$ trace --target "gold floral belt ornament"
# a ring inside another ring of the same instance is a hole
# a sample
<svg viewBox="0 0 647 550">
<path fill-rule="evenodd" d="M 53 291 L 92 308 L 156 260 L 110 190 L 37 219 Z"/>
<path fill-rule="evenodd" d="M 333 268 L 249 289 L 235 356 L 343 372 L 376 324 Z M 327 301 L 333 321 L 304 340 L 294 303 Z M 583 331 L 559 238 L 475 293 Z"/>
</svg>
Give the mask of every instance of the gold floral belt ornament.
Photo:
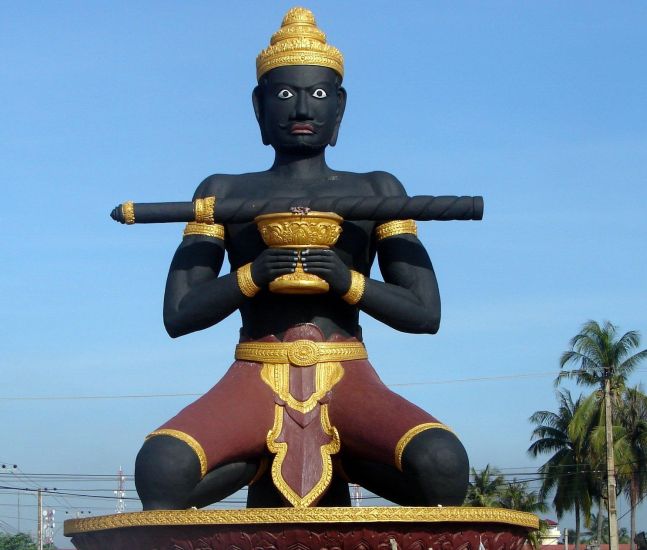
<svg viewBox="0 0 647 550">
<path fill-rule="evenodd" d="M 354 341 L 344 342 L 317 342 L 309 340 L 298 340 L 291 342 L 253 342 L 241 343 L 236 346 L 235 356 L 236 360 L 275 364 L 287 363 L 297 366 L 305 367 L 319 363 L 367 359 L 368 355 L 363 343 Z"/>
</svg>

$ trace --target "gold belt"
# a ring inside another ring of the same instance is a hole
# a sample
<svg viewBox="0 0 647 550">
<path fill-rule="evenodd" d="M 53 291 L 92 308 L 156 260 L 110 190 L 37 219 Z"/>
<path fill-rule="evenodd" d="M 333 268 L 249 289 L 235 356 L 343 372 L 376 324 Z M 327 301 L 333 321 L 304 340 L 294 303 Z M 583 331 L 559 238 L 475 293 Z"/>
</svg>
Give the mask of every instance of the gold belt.
<svg viewBox="0 0 647 550">
<path fill-rule="evenodd" d="M 289 363 L 296 366 L 308 366 L 324 362 L 333 362 L 363 359 L 367 359 L 368 355 L 363 343 L 354 341 L 346 342 L 317 342 L 309 340 L 298 340 L 291 342 L 251 342 L 241 343 L 236 346 L 235 356 L 237 360 L 276 364 Z"/>
</svg>

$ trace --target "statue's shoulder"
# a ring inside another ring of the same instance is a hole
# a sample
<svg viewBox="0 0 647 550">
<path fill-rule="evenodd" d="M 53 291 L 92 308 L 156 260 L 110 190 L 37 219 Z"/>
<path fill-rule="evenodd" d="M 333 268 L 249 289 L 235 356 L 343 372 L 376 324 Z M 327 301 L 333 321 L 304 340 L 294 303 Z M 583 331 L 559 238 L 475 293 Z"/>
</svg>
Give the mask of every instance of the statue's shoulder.
<svg viewBox="0 0 647 550">
<path fill-rule="evenodd" d="M 383 171 L 374 171 L 362 175 L 370 182 L 370 183 L 375 195 L 380 196 L 406 196 L 406 190 L 400 181 L 391 173 Z"/>
<path fill-rule="evenodd" d="M 194 198 L 202 198 L 210 196 L 215 196 L 218 198 L 223 198 L 235 194 L 239 194 L 246 184 L 251 184 L 259 178 L 263 176 L 265 172 L 257 173 L 235 174 L 213 174 L 204 179 L 198 186 L 194 194 Z"/>
</svg>

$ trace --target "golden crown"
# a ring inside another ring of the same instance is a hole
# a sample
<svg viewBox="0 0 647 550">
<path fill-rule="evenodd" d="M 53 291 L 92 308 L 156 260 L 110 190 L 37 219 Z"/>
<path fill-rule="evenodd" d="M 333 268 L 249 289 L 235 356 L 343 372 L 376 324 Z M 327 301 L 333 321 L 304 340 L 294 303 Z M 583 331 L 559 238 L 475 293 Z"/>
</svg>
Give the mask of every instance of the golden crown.
<svg viewBox="0 0 647 550">
<path fill-rule="evenodd" d="M 318 28 L 313 14 L 310 10 L 300 7 L 294 7 L 289 10 L 284 17 L 280 29 L 272 35 L 269 48 L 264 49 L 256 58 L 257 76 L 258 81 L 263 74 L 276 67 L 298 65 L 313 65 L 331 68 L 343 77 L 343 56 L 338 49 L 326 43 L 326 35 Z"/>
</svg>

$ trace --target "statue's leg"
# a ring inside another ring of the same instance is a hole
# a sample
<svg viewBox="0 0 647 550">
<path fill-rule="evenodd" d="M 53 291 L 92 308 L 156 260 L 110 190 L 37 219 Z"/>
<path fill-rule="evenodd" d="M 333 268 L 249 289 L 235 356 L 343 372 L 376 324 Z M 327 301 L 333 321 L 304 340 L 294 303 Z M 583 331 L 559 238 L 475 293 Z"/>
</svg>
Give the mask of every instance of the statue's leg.
<svg viewBox="0 0 647 550">
<path fill-rule="evenodd" d="M 188 501 L 189 505 L 200 508 L 221 500 L 241 489 L 250 483 L 258 471 L 259 465 L 259 461 L 250 460 L 229 463 L 215 468 L 208 473 L 198 484 L 192 492 Z"/>
<path fill-rule="evenodd" d="M 185 442 L 177 438 L 162 435 L 147 439 L 137 457 L 135 469 L 135 484 L 144 510 L 165 509 L 184 509 L 192 506 L 203 507 L 223 499 L 245 486 L 253 479 L 258 469 L 259 461 L 241 461 L 225 464 L 214 468 L 202 477 L 200 462 L 194 450 Z"/>
<path fill-rule="evenodd" d="M 416 506 L 422 504 L 421 494 L 411 478 L 393 466 L 365 459 L 353 458 L 346 458 L 343 462 L 344 470 L 348 477 L 355 483 L 375 494 L 390 501 L 403 506 Z M 362 505 L 370 505 L 368 502 Z"/>
<path fill-rule="evenodd" d="M 413 479 L 415 485 L 419 488 L 424 505 L 462 505 L 468 488 L 469 464 L 465 449 L 457 437 L 453 432 L 442 429 L 427 429 L 414 436 L 404 449 L 401 462 L 402 473 Z"/>
<path fill-rule="evenodd" d="M 135 482 L 137 491 L 142 503 L 144 510 L 167 509 L 183 509 L 188 507 L 189 496 L 201 480 L 202 476 L 200 461 L 193 449 L 185 442 L 174 437 L 161 435 L 146 440 L 137 457 L 135 467 Z"/>
<path fill-rule="evenodd" d="M 189 405 L 149 435 L 137 458 L 135 472 L 136 487 L 145 510 L 158 509 L 183 509 L 193 506 L 204 506 L 231 494 L 252 480 L 258 469 L 258 461 L 265 451 L 267 431 L 272 427 L 274 404 L 271 389 L 261 380 L 260 371 L 262 366 L 236 361 L 220 381 L 203 396 Z"/>
<path fill-rule="evenodd" d="M 369 460 L 348 458 L 344 460 L 344 469 L 351 480 L 372 492 L 397 504 L 413 506 L 462 505 L 467 491 L 469 468 L 467 456 L 461 443 L 453 433 L 442 429 L 428 429 L 414 436 L 406 446 L 402 455 L 401 470 L 394 466 Z"/>
<path fill-rule="evenodd" d="M 385 386 L 367 361 L 350 361 L 345 364 L 345 375 L 333 389 L 329 407 L 331 423 L 338 429 L 344 450 L 343 465 L 351 480 L 384 497 L 400 504 L 417 505 L 460 505 L 467 491 L 469 467 L 465 449 L 450 428 L 426 412 L 390 390 Z"/>
</svg>

